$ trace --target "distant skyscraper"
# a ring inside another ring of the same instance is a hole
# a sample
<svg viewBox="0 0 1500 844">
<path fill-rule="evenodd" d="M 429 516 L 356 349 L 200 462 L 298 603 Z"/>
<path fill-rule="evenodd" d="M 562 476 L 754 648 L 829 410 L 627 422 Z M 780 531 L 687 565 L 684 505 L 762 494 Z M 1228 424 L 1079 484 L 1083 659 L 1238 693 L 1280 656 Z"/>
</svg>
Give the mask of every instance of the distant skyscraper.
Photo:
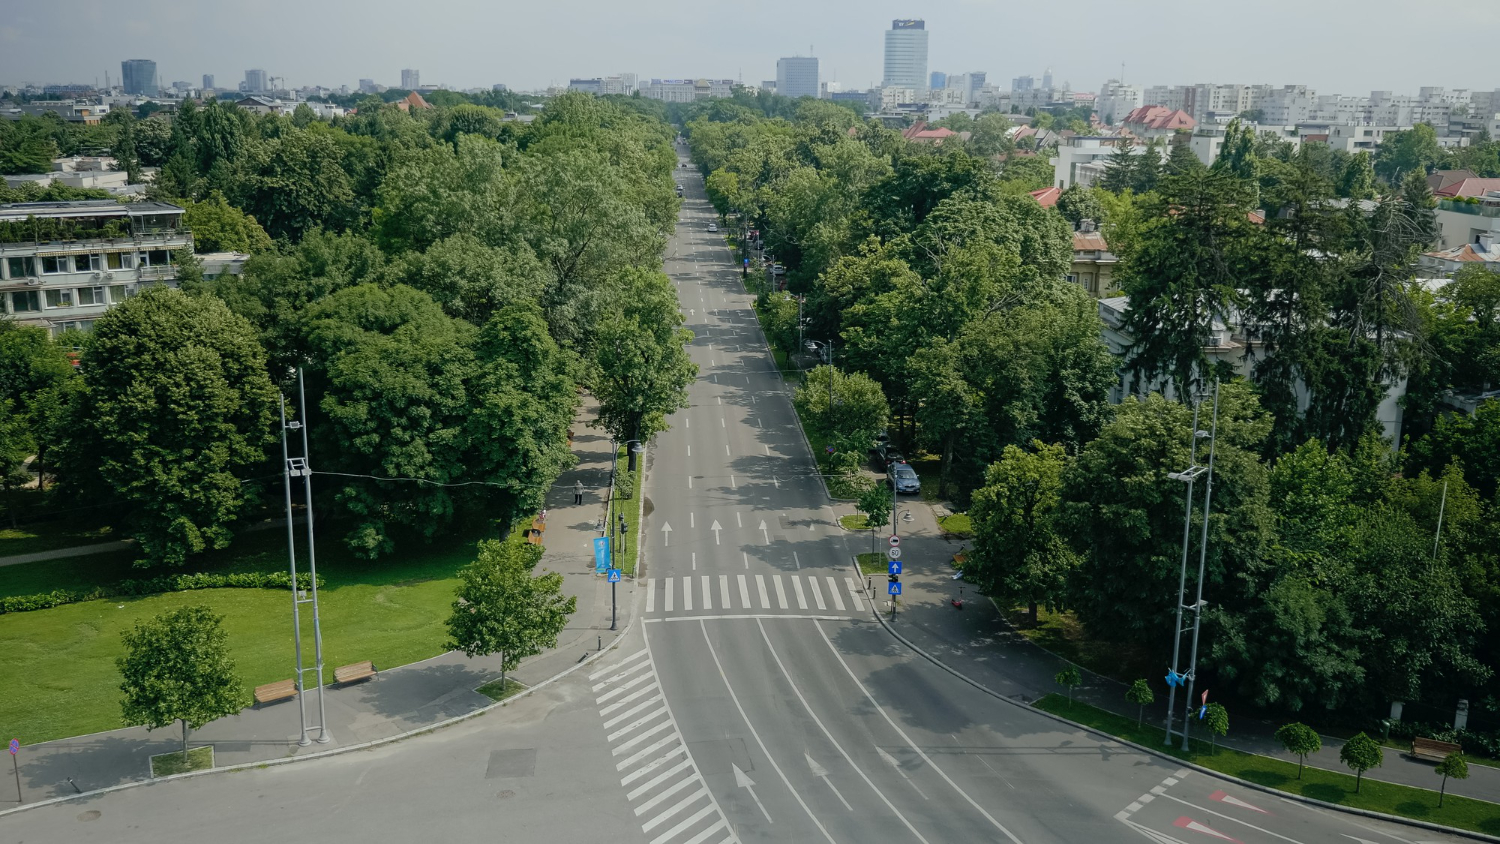
<svg viewBox="0 0 1500 844">
<path fill-rule="evenodd" d="M 376 84 L 373 79 L 363 78 L 359 80 L 358 89 L 361 93 L 377 93 L 378 90 Z"/>
<path fill-rule="evenodd" d="M 1012 82 L 1012 92 L 1028 92 L 1034 90 L 1035 86 L 1035 79 L 1030 76 L 1015 77 Z"/>
<path fill-rule="evenodd" d="M 260 93 L 269 90 L 269 80 L 267 72 L 262 69 L 251 69 L 245 71 L 245 80 L 246 90 L 252 93 Z"/>
<path fill-rule="evenodd" d="M 1053 87 L 1053 77 L 1051 68 L 1049 66 L 1045 71 L 1042 78 L 1042 88 L 1045 90 L 1051 90 Z"/>
<path fill-rule="evenodd" d="M 204 74 L 202 77 L 202 87 L 205 89 L 215 89 L 215 77 L 211 74 Z"/>
<path fill-rule="evenodd" d="M 899 19 L 893 21 L 891 29 L 885 32 L 884 75 L 882 87 L 899 87 L 910 88 L 920 92 L 926 90 L 928 82 L 927 66 L 928 50 L 928 35 L 925 29 L 925 21 L 918 19 Z"/>
<path fill-rule="evenodd" d="M 156 62 L 152 60 L 138 59 L 122 61 L 122 84 L 126 95 L 159 96 Z"/>
<path fill-rule="evenodd" d="M 407 90 L 417 90 L 420 86 L 420 74 L 418 70 L 414 69 L 402 69 L 401 74 L 401 88 Z"/>
<path fill-rule="evenodd" d="M 778 59 L 776 91 L 779 95 L 794 98 L 806 96 L 815 98 L 819 96 L 819 74 L 818 59 L 813 57 L 789 57 Z"/>
<path fill-rule="evenodd" d="M 944 72 L 938 71 L 932 71 L 929 76 L 929 89 L 938 90 L 946 88 L 948 75 Z"/>
</svg>

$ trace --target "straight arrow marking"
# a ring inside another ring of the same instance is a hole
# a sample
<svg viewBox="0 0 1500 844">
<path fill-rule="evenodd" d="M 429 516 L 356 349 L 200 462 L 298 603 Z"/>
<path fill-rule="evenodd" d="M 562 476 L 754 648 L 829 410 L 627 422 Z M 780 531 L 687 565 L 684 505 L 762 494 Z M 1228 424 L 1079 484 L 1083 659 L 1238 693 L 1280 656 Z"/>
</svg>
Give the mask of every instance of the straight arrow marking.
<svg viewBox="0 0 1500 844">
<path fill-rule="evenodd" d="M 882 760 L 894 768 L 917 792 L 924 800 L 928 799 L 926 795 L 921 790 L 905 773 L 896 759 L 882 748 L 877 746 L 876 749 L 878 754 Z"/>
<path fill-rule="evenodd" d="M 1232 796 L 1221 790 L 1213 792 L 1210 796 L 1210 799 L 1222 802 L 1226 804 L 1248 809 L 1263 814 L 1270 814 L 1265 810 L 1261 809 L 1238 798 Z"/>
<path fill-rule="evenodd" d="M 1244 843 L 1212 828 L 1191 819 L 1185 816 L 1181 816 L 1172 824 L 1176 827 L 1206 834 L 1224 840 L 1236 842 L 1236 844 L 1242 844 Z"/>
<path fill-rule="evenodd" d="M 755 793 L 753 789 L 755 784 L 747 774 L 736 765 L 731 764 L 735 774 L 736 786 L 745 788 L 758 806 L 769 823 L 775 823 L 772 819 L 760 799 Z"/>
<path fill-rule="evenodd" d="M 758 529 L 762 531 L 765 543 L 769 545 L 769 540 L 768 527 L 765 521 L 761 519 Z"/>
<path fill-rule="evenodd" d="M 670 533 L 672 530 L 669 523 L 664 522 L 662 527 L 664 546 L 668 546 Z"/>
<path fill-rule="evenodd" d="M 819 764 L 808 754 L 804 753 L 805 758 L 813 775 L 818 778 L 822 779 L 835 794 L 846 809 L 852 812 L 852 807 L 833 784 L 829 778 L 829 772 Z"/>
<path fill-rule="evenodd" d="M 716 545 L 720 543 L 720 532 L 722 528 L 718 521 L 715 519 L 709 529 L 715 533 Z"/>
</svg>

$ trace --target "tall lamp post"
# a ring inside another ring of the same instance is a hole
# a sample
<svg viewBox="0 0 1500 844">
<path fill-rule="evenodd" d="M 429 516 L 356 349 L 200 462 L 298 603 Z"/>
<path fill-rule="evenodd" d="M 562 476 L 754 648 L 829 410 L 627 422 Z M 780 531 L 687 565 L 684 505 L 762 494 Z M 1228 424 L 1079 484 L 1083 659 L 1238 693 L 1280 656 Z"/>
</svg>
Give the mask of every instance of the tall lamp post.
<svg viewBox="0 0 1500 844">
<path fill-rule="evenodd" d="M 1169 696 L 1164 745 L 1172 744 L 1172 724 L 1175 707 L 1175 694 L 1180 675 L 1181 638 L 1184 631 L 1182 626 L 1186 586 L 1186 578 L 1189 548 L 1194 482 L 1207 471 L 1207 467 L 1196 464 L 1196 447 L 1199 439 L 1208 437 L 1210 433 L 1198 429 L 1198 424 L 1201 401 L 1195 401 L 1190 439 L 1190 451 L 1189 468 L 1168 474 L 1169 479 L 1183 482 L 1187 484 L 1179 589 L 1177 595 L 1174 628 L 1172 663 L 1168 680 Z"/>
<path fill-rule="evenodd" d="M 1200 561 L 1195 602 L 1193 606 L 1194 614 L 1192 650 L 1187 678 L 1187 693 L 1182 735 L 1182 750 L 1189 751 L 1190 716 L 1193 705 L 1192 698 L 1194 687 L 1202 609 L 1205 605 L 1203 594 L 1206 566 L 1206 552 L 1208 537 L 1208 525 L 1211 506 L 1214 461 L 1216 450 L 1217 416 L 1219 397 L 1219 385 L 1216 381 L 1214 393 L 1214 407 L 1210 438 L 1210 448 L 1200 544 Z"/>
</svg>

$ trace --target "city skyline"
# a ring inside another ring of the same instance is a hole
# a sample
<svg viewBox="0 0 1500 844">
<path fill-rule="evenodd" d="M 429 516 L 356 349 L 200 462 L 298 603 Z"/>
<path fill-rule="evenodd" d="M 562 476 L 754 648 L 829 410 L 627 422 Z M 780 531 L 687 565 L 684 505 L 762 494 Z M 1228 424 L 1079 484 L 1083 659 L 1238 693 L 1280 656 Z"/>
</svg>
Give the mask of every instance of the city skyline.
<svg viewBox="0 0 1500 844">
<path fill-rule="evenodd" d="M 1106 79 L 1120 77 L 1139 85 L 1209 82 L 1305 84 L 1321 91 L 1357 94 L 1379 89 L 1412 90 L 1423 85 L 1481 89 L 1500 87 L 1500 80 L 1480 51 L 1437 53 L 1419 47 L 1451 37 L 1460 20 L 1465 30 L 1500 24 L 1500 8 L 1483 0 L 1463 0 L 1442 21 L 1407 15 L 1401 28 L 1414 49 L 1383 53 L 1379 62 L 1350 61 L 1348 52 L 1328 50 L 1335 32 L 1339 43 L 1382 44 L 1391 29 L 1383 24 L 1407 8 L 1390 0 L 1310 6 L 1283 0 L 1267 0 L 1255 16 L 1241 17 L 1226 9 L 1196 9 L 1191 19 L 1179 14 L 1183 0 L 1157 0 L 1125 8 L 1098 0 L 1079 0 L 1069 18 L 1095 22 L 1086 30 L 1110 35 L 1082 40 L 1069 29 L 1059 31 L 1046 9 L 1001 8 L 976 0 L 823 4 L 815 7 L 774 0 L 732 28 L 717 25 L 714 10 L 677 0 L 659 0 L 639 16 L 560 14 L 543 7 L 497 11 L 478 2 L 457 2 L 450 11 L 467 24 L 417 38 L 395 2 L 325 3 L 313 8 L 272 0 L 259 18 L 247 21 L 226 10 L 145 0 L 120 19 L 120 9 L 91 1 L 62 8 L 39 0 L 14 0 L 8 20 L 0 26 L 0 84 L 116 82 L 121 61 L 144 56 L 157 62 L 160 79 L 241 79 L 246 69 L 263 68 L 292 87 L 356 85 L 361 77 L 395 87 L 403 67 L 420 69 L 426 81 L 461 89 L 502 83 L 520 91 L 567 84 L 568 79 L 635 71 L 641 78 L 735 78 L 751 84 L 774 77 L 777 59 L 814 47 L 824 80 L 852 89 L 879 85 L 883 74 L 883 34 L 895 18 L 923 18 L 930 36 L 928 70 L 983 69 L 995 80 L 1039 74 L 1050 65 L 1057 81 L 1081 91 L 1097 90 Z M 63 26 L 98 45 L 87 54 L 59 50 L 33 35 Z M 1262 47 L 1230 54 L 1216 39 L 1201 36 L 1233 26 L 1239 42 Z M 999 30 L 1035 35 L 998 47 L 989 33 Z M 1268 66 L 1263 57 L 1274 52 L 1287 60 Z M 1141 50 L 1142 43 L 1164 45 L 1160 50 Z"/>
</svg>

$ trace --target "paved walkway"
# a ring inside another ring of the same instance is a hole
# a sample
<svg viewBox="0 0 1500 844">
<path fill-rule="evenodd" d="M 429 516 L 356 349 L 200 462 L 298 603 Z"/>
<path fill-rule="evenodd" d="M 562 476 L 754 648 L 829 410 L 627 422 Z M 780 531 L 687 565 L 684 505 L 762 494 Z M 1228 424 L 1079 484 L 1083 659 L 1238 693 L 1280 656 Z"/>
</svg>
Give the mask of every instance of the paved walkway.
<svg viewBox="0 0 1500 844">
<path fill-rule="evenodd" d="M 912 520 L 901 522 L 903 558 L 903 593 L 894 629 L 929 655 L 998 693 L 1027 704 L 1049 693 L 1063 691 L 1053 680 L 1066 661 L 1035 645 L 1016 632 L 989 600 L 978 598 L 974 588 L 953 580 L 952 554 L 972 542 L 942 540 L 932 505 L 904 499 L 899 506 L 912 513 Z M 1231 732 L 1219 744 L 1295 762 L 1296 757 L 1284 751 L 1272 733 L 1282 723 L 1237 717 L 1231 712 Z M 1387 747 L 1383 766 L 1365 773 L 1369 778 L 1435 790 L 1440 781 L 1432 764 L 1415 761 Z M 1084 683 L 1075 690 L 1075 699 L 1130 717 L 1137 717 L 1137 707 L 1124 700 L 1126 685 L 1082 669 Z M 1500 769 L 1472 764 L 1468 781 L 1448 780 L 1447 791 L 1475 798 L 1500 802 Z M 1343 741 L 1324 735 L 1322 750 L 1308 759 L 1308 765 L 1348 773 L 1337 757 Z M 1158 702 L 1146 708 L 1147 721 L 1163 725 L 1166 709 L 1164 689 L 1156 688 Z M 850 553 L 869 551 L 867 532 L 848 534 Z M 956 610 L 950 602 L 962 592 L 966 601 L 963 610 Z M 872 584 L 877 591 L 884 592 L 885 577 L 877 577 Z M 883 594 L 876 597 L 889 619 L 889 606 Z M 854 512 L 851 505 L 835 505 L 840 515 Z M 1183 701 L 1179 694 L 1177 705 L 1180 718 Z"/>
<path fill-rule="evenodd" d="M 499 656 L 469 659 L 458 653 L 447 653 L 429 660 L 380 672 L 378 678 L 341 688 L 325 687 L 324 699 L 331 742 L 299 747 L 299 707 L 295 700 L 270 704 L 213 722 L 190 736 L 191 745 L 213 744 L 217 766 L 266 761 L 387 738 L 473 712 L 492 703 L 473 689 L 499 677 Z M 530 685 L 559 673 L 620 634 L 610 630 L 610 587 L 592 571 L 592 540 L 603 513 L 611 459 L 609 438 L 582 424 L 594 415 L 594 403 L 588 400 L 575 423 L 574 451 L 579 464 L 559 478 L 548 495 L 547 544 L 540 568 L 563 573 L 565 593 L 578 597 L 577 609 L 554 649 L 527 660 L 508 676 Z M 27 803 L 149 778 L 149 756 L 181 749 L 180 733 L 175 727 L 149 732 L 143 728 L 127 728 L 24 747 L 19 757 L 22 792 Z M 626 629 L 635 586 L 628 581 L 619 584 L 618 631 Z M 309 690 L 305 698 L 309 724 L 317 721 L 317 694 Z M 578 479 L 588 488 L 582 506 L 573 505 L 573 488 Z"/>
</svg>

